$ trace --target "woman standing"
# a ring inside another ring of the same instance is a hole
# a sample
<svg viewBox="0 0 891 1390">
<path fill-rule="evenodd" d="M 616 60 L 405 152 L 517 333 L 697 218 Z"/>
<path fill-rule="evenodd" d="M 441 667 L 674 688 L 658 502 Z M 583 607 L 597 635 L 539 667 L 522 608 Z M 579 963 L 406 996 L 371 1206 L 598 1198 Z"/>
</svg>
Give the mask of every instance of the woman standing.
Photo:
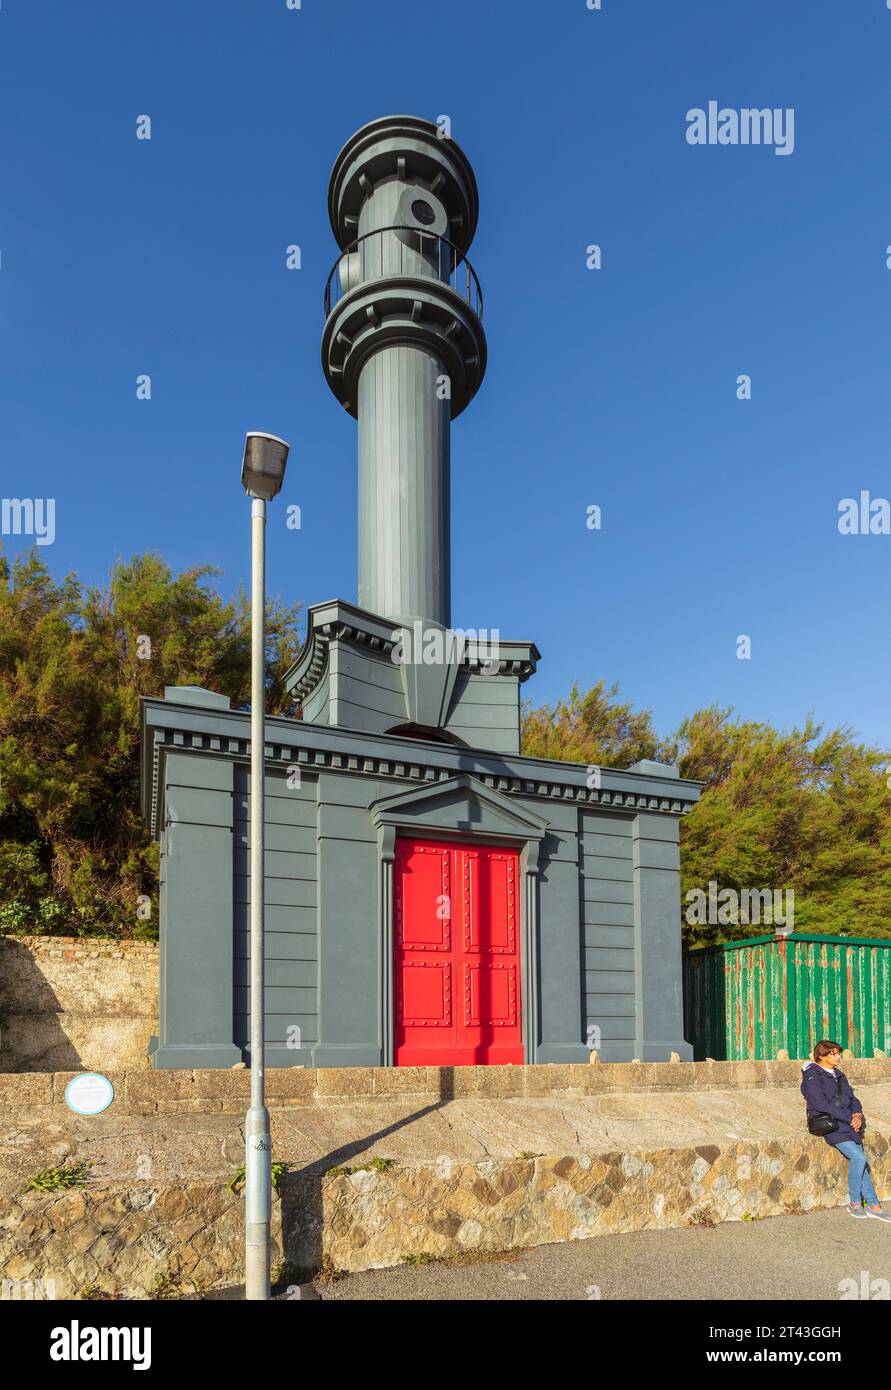
<svg viewBox="0 0 891 1390">
<path fill-rule="evenodd" d="M 835 1041 L 821 1040 L 815 1045 L 812 1062 L 804 1063 L 801 1092 L 805 1099 L 809 1122 L 818 1116 L 831 1118 L 820 1120 L 812 1131 L 821 1134 L 829 1144 L 840 1150 L 848 1161 L 849 1211 L 851 1215 L 860 1218 L 872 1217 L 885 1222 L 891 1222 L 891 1213 L 883 1212 L 871 1180 L 862 1140 L 864 1121 L 861 1105 L 845 1076 L 836 1066 L 841 1059 L 841 1048 Z M 835 1120 L 835 1128 L 827 1130 L 826 1126 Z"/>
</svg>

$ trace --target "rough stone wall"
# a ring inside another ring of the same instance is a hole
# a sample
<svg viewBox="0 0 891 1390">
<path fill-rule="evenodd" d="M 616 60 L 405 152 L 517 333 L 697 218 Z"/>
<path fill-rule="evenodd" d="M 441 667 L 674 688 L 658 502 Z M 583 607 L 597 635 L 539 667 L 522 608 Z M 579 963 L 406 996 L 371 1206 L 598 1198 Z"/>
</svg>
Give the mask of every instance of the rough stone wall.
<svg viewBox="0 0 891 1390">
<path fill-rule="evenodd" d="M 529 1156 L 464 1164 L 441 1158 L 432 1163 L 367 1167 L 330 1176 L 289 1175 L 273 1208 L 273 1263 L 282 1282 L 295 1283 L 321 1268 L 349 1271 L 396 1265 L 407 1260 L 525 1247 L 621 1232 L 765 1217 L 839 1206 L 847 1199 L 843 1162 L 824 1143 L 805 1137 L 797 1143 L 748 1143 L 644 1152 Z M 131 1298 L 171 1296 L 242 1282 L 244 1199 L 220 1182 L 117 1186 L 98 1191 L 55 1194 L 25 1193 L 0 1204 L 0 1265 L 8 1298 L 26 1281 L 49 1280 L 57 1299 L 98 1290 Z M 879 1195 L 891 1193 L 891 1164 L 887 1139 L 874 1135 L 872 1171 Z"/>
<path fill-rule="evenodd" d="M 274 1159 L 290 1164 L 274 1207 L 274 1260 L 284 1263 L 287 1283 L 319 1267 L 353 1270 L 621 1232 L 761 1217 L 840 1206 L 848 1198 L 844 1158 L 804 1128 L 797 1062 L 391 1069 L 298 1069 L 268 1073 Z M 63 1101 L 68 1074 L 0 1075 L 0 1274 L 12 1296 L 29 1280 L 54 1280 L 57 1298 L 94 1286 L 132 1298 L 240 1283 L 243 1260 L 243 1198 L 226 1186 L 243 1158 L 243 1122 L 250 1076 L 239 1070 L 112 1074 L 117 1098 L 109 1111 L 91 1120 L 71 1115 Z M 891 1198 L 891 1059 L 846 1063 L 867 1115 L 867 1147 L 879 1196 Z M 22 1190 L 40 1167 L 83 1160 L 90 1170 L 87 1187 L 52 1193 Z"/>
<path fill-rule="evenodd" d="M 445 1257 L 470 1251 L 505 1250 L 621 1232 L 750 1219 L 837 1206 L 848 1200 L 843 1160 L 824 1143 L 807 1137 L 797 1142 L 755 1142 L 636 1152 L 533 1156 L 460 1165 L 443 1160 L 406 1169 L 366 1170 L 325 1180 L 323 1250 L 332 1268 L 353 1271 L 392 1265 L 417 1256 Z M 891 1165 L 887 1138 L 874 1135 L 871 1142 L 872 1174 L 879 1195 L 891 1193 Z M 300 1263 L 307 1240 L 303 1232 L 286 1229 L 286 1253 Z"/>
<path fill-rule="evenodd" d="M 146 1045 L 158 1027 L 158 945 L 151 942 L 114 942 L 74 938 L 0 937 L 0 1072 L 104 1071 L 149 1067 Z"/>
</svg>

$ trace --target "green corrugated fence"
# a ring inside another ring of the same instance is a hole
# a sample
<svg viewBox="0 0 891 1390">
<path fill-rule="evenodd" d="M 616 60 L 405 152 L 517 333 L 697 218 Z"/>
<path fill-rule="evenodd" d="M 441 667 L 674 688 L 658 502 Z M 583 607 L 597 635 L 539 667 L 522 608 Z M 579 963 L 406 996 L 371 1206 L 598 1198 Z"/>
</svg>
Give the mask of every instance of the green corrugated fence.
<svg viewBox="0 0 891 1390">
<path fill-rule="evenodd" d="M 891 1052 L 891 941 L 791 934 L 787 939 L 765 936 L 685 952 L 683 969 L 685 1036 L 698 1060 L 771 1060 L 783 1048 L 791 1058 L 808 1058 L 816 1041 L 830 1037 L 859 1057 L 871 1057 L 876 1049 Z"/>
</svg>

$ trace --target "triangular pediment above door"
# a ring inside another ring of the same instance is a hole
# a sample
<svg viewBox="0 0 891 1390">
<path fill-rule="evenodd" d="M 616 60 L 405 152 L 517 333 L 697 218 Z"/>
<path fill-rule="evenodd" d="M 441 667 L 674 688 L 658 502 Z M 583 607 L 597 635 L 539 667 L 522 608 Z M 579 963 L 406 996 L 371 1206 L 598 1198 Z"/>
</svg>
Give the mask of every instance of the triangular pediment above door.
<svg viewBox="0 0 891 1390">
<path fill-rule="evenodd" d="M 509 837 L 514 840 L 539 842 L 549 830 L 548 822 L 537 814 L 517 804 L 512 798 L 490 788 L 467 773 L 449 779 L 379 798 L 368 806 L 373 822 L 382 831 L 386 828 L 410 828 L 415 834 L 436 831 L 481 837 Z"/>
</svg>

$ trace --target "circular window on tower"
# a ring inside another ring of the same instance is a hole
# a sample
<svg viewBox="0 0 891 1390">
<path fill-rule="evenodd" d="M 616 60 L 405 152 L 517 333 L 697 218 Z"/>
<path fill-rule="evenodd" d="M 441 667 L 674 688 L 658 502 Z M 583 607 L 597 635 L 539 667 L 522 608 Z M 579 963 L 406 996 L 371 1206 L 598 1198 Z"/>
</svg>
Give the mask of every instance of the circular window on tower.
<svg viewBox="0 0 891 1390">
<path fill-rule="evenodd" d="M 432 226 L 436 221 L 436 212 L 429 202 L 423 199 L 415 199 L 411 205 L 411 210 L 416 221 L 426 227 Z"/>
<path fill-rule="evenodd" d="M 438 197 L 424 186 L 416 184 L 405 188 L 399 200 L 395 222 L 399 229 L 400 239 L 406 244 L 421 252 L 426 258 L 437 253 L 439 239 L 448 236 L 448 217 L 444 206 Z"/>
</svg>

